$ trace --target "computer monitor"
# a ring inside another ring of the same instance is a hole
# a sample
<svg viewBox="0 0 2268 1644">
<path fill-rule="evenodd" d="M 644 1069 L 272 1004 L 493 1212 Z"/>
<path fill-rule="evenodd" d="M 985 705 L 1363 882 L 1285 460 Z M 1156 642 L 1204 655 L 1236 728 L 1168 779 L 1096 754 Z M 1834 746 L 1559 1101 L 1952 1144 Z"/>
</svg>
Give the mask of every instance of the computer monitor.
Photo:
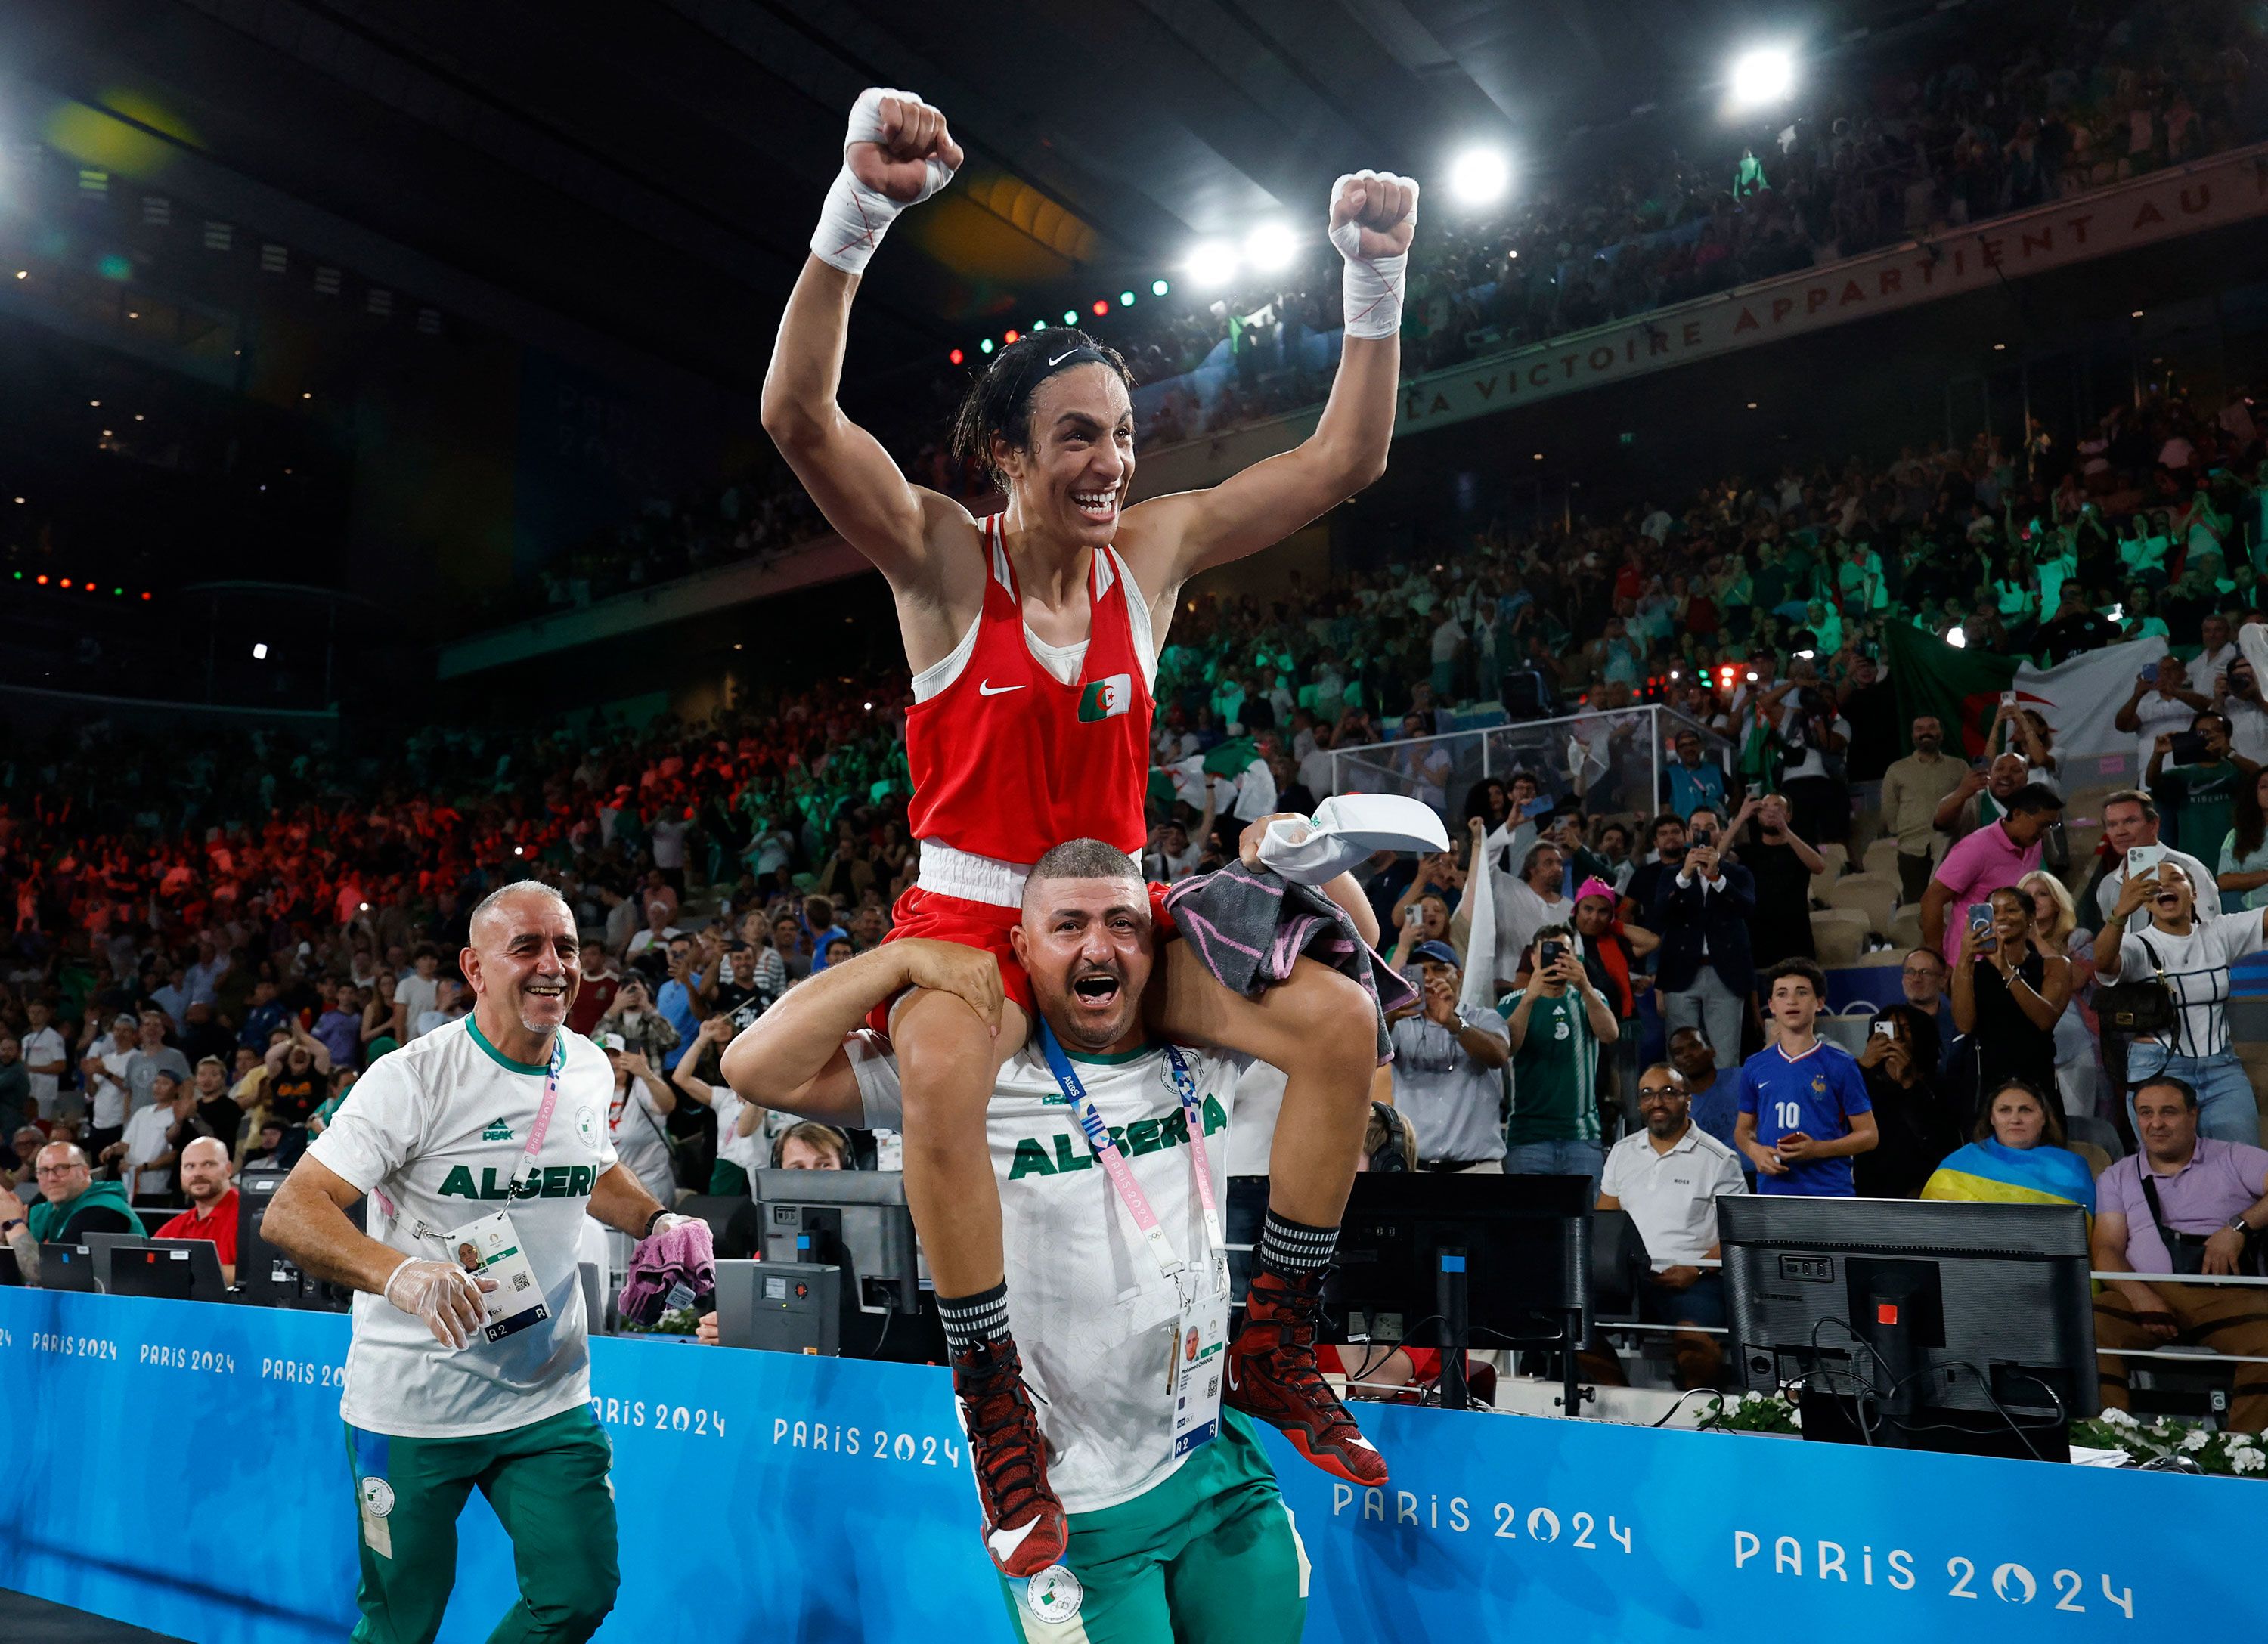
<svg viewBox="0 0 2268 1644">
<path fill-rule="evenodd" d="M 217 1246 L 209 1240 L 116 1239 L 101 1258 L 107 1268 L 99 1274 L 110 1294 L 218 1303 L 229 1300 L 218 1259 Z"/>
<path fill-rule="evenodd" d="M 1806 1436 L 2018 1456 L 2067 1454 L 2066 1424 L 2099 1410 L 2086 1216 L 2077 1206 L 1727 1194 L 1716 1201 L 1730 1313 L 1730 1355 L 1743 1387 L 1769 1394 L 1793 1383 L 1804 1397 Z"/>
<path fill-rule="evenodd" d="M 1567 1410 L 1576 1412 L 1575 1351 L 1588 1334 L 1591 1184 L 1586 1176 L 1364 1172 L 1357 1175 L 1340 1233 L 1336 1268 L 1325 1288 L 1326 1306 L 1343 1317 L 1350 1340 L 1450 1347 L 1461 1381 L 1463 1348 L 1533 1347 L 1558 1349 Z"/>
<path fill-rule="evenodd" d="M 261 1230 L 269 1205 L 289 1176 L 287 1170 L 247 1170 L 239 1173 L 237 1184 L 239 1195 L 238 1279 L 243 1300 L 253 1304 L 343 1312 L 350 1305 L 352 1292 L 345 1287 L 309 1278 L 281 1251 L 265 1239 Z M 357 1200 L 346 1209 L 348 1219 L 358 1228 L 364 1227 L 364 1207 L 367 1200 Z"/>
<path fill-rule="evenodd" d="M 754 1173 L 754 1196 L 762 1207 L 762 1258 L 768 1261 L 809 1261 L 832 1264 L 845 1270 L 845 1302 L 868 1312 L 893 1311 L 910 1316 L 919 1308 L 921 1273 L 912 1218 L 906 1204 L 902 1176 L 895 1172 L 761 1169 Z"/>
<path fill-rule="evenodd" d="M 94 1251 L 84 1243 L 69 1244 L 49 1241 L 40 1244 L 38 1287 L 45 1289 L 93 1293 L 100 1289 L 96 1276 L 97 1259 Z"/>
</svg>

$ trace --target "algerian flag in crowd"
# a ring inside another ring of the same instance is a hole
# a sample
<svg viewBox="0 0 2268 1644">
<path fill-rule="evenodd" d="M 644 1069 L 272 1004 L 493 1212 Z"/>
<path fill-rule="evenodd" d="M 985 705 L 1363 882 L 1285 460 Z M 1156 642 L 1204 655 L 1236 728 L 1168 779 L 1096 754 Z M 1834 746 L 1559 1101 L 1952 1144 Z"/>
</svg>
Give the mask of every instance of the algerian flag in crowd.
<svg viewBox="0 0 2268 1644">
<path fill-rule="evenodd" d="M 1903 622 L 1885 628 L 1885 656 L 1900 710 L 1899 742 L 1902 751 L 1911 752 L 1911 723 L 1925 714 L 1938 716 L 1946 731 L 1945 751 L 1972 760 L 1985 756 L 1987 734 L 2005 692 L 2014 690 L 2019 704 L 2040 714 L 2052 735 L 2055 750 L 2069 759 L 2133 752 L 2135 735 L 2117 730 L 2113 723 L 2143 668 L 2153 667 L 2169 649 L 2163 636 L 2152 636 L 2081 653 L 2056 666 L 2042 669 L 2028 658 L 1955 647 Z"/>
</svg>

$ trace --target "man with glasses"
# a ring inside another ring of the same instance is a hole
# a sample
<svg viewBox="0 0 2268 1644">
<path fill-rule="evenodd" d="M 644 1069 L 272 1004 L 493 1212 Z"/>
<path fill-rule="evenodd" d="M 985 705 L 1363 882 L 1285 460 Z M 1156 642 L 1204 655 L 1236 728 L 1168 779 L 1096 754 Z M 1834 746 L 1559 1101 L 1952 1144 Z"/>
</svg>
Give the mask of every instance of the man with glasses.
<svg viewBox="0 0 2268 1644">
<path fill-rule="evenodd" d="M 1646 1247 L 1651 1269 L 1637 1296 L 1641 1322 L 1679 1327 L 1674 1340 L 1679 1387 L 1713 1385 L 1722 1364 L 1719 1340 L 1690 1326 L 1723 1327 L 1726 1313 L 1720 1273 L 1697 1264 L 1720 1258 L 1715 1206 L 1717 1196 L 1749 1191 L 1740 1161 L 1734 1150 L 1692 1123 L 1683 1077 L 1668 1063 L 1655 1063 L 1640 1078 L 1637 1102 L 1644 1128 L 1620 1140 L 1608 1154 L 1596 1208 L 1628 1211 Z"/>
<path fill-rule="evenodd" d="M 124 1189 L 117 1180 L 94 1181 L 86 1154 L 76 1143 L 55 1142 L 40 1149 L 37 1156 L 36 1175 L 40 1198 L 28 1208 L 13 1192 L 0 1189 L 0 1237 L 16 1255 L 20 1275 L 27 1285 L 39 1282 L 40 1244 L 49 1242 L 73 1243 L 87 1233 L 141 1233 L 143 1225 L 131 1211 Z"/>
<path fill-rule="evenodd" d="M 1947 988 L 1950 972 L 1943 956 L 1931 948 L 1917 948 L 1906 953 L 1902 968 L 1901 982 L 1906 1003 L 1928 1016 L 1938 1029 L 1940 1051 L 1938 1073 L 1942 1074 L 1949 1065 L 1958 1031 L 1954 1025 Z"/>
</svg>

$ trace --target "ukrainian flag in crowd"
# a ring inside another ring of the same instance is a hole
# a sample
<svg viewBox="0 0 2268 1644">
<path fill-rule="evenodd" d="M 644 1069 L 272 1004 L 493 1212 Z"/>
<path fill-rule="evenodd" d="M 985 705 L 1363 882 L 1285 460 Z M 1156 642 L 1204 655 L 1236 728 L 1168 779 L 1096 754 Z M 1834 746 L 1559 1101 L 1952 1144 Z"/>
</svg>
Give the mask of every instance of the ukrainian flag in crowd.
<svg viewBox="0 0 2268 1644">
<path fill-rule="evenodd" d="M 1929 1179 L 1919 1196 L 1926 1200 L 1957 1200 L 2028 1204 L 2078 1203 L 2092 1216 L 2095 1207 L 2095 1185 L 2088 1162 L 2072 1150 L 2045 1143 L 2029 1149 L 2016 1149 L 1989 1138 L 1963 1146 L 1947 1158 Z"/>
</svg>

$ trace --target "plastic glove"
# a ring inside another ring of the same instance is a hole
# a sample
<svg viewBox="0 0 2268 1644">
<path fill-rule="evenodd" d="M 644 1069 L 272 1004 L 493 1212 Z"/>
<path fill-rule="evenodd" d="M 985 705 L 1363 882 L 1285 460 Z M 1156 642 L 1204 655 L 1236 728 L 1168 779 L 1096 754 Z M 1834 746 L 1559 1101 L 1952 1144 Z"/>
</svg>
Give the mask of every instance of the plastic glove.
<svg viewBox="0 0 2268 1644">
<path fill-rule="evenodd" d="M 396 1267 L 382 1291 L 384 1299 L 400 1310 L 423 1320 L 439 1344 L 458 1350 L 468 1346 L 472 1332 L 482 1325 L 486 1312 L 482 1295 L 498 1288 L 493 1280 L 476 1279 L 451 1261 L 410 1258 Z"/>
</svg>

